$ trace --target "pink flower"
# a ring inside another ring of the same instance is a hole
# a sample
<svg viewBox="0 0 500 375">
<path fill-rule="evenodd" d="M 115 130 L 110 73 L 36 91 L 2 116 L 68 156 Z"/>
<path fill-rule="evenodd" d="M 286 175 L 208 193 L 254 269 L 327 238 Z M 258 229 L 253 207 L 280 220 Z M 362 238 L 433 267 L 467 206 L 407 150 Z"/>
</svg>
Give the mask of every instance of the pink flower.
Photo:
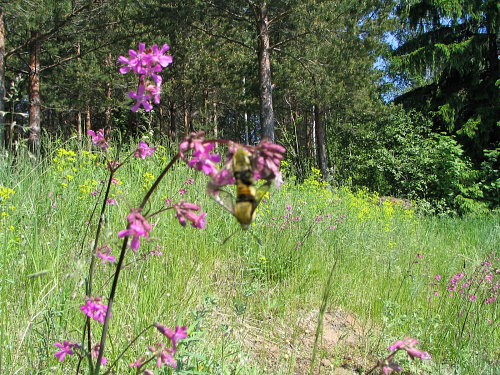
<svg viewBox="0 0 500 375">
<path fill-rule="evenodd" d="M 149 350 L 155 354 L 157 358 L 157 362 L 156 363 L 158 368 L 161 368 L 162 365 L 165 364 L 174 368 L 176 368 L 177 364 L 175 360 L 174 360 L 172 356 L 175 352 L 175 351 L 170 348 L 167 347 L 163 344 L 158 344 L 155 346 L 151 346 L 150 345 Z"/>
<path fill-rule="evenodd" d="M 131 98 L 136 100 L 136 104 L 130 109 L 134 112 L 136 112 L 139 108 L 141 104 L 146 112 L 150 112 L 153 107 L 149 101 L 151 99 L 151 95 L 149 94 L 145 94 L 145 88 L 144 84 L 139 84 L 137 92 L 133 91 L 130 91 L 128 95 Z"/>
<path fill-rule="evenodd" d="M 207 175 L 211 176 L 217 174 L 217 166 L 213 163 L 220 163 L 221 159 L 220 155 L 214 154 L 210 154 L 210 151 L 216 146 L 212 143 L 201 149 L 194 151 L 193 155 L 193 159 L 188 162 L 188 166 L 192 168 L 193 166 L 197 171 L 202 171 Z"/>
<path fill-rule="evenodd" d="M 256 153 L 255 157 L 256 159 L 256 166 L 261 178 L 268 180 L 275 179 L 275 184 L 278 188 L 282 184 L 281 173 L 279 170 L 280 162 L 283 158 L 286 150 L 283 146 L 271 143 L 268 139 L 264 139 L 255 147 Z"/>
<path fill-rule="evenodd" d="M 165 52 L 169 50 L 169 48 L 168 44 L 163 44 L 162 48 L 159 51 L 157 44 L 153 45 L 151 54 L 152 58 L 152 64 L 159 64 L 163 67 L 166 67 L 173 62 L 173 60 L 172 56 L 166 55 L 165 56 Z"/>
<path fill-rule="evenodd" d="M 102 259 L 102 263 L 104 264 L 107 262 L 115 262 L 115 257 L 110 255 L 109 255 L 111 251 L 111 248 L 106 245 L 104 245 L 99 248 L 97 253 L 98 257 Z"/>
<path fill-rule="evenodd" d="M 382 364 L 382 373 L 386 375 L 391 373 L 395 371 L 403 371 L 403 369 L 396 363 L 392 361 L 388 362 L 386 362 Z"/>
<path fill-rule="evenodd" d="M 205 219 L 206 215 L 200 208 L 200 207 L 194 204 L 182 201 L 177 204 L 172 204 L 176 212 L 176 215 L 181 225 L 184 226 L 186 225 L 186 219 L 190 221 L 193 227 L 199 228 L 203 229 L 206 225 Z M 200 210 L 200 214 L 199 215 L 194 212 Z"/>
<path fill-rule="evenodd" d="M 184 183 L 190 185 L 192 185 L 194 183 L 194 179 L 192 178 L 187 178 Z"/>
<path fill-rule="evenodd" d="M 187 337 L 187 328 L 186 326 L 180 327 L 177 325 L 175 329 L 175 331 L 173 331 L 167 327 L 164 326 L 154 322 L 154 326 L 164 335 L 169 338 L 172 344 L 173 353 L 177 352 L 177 342 Z"/>
<path fill-rule="evenodd" d="M 421 350 L 414 349 L 418 342 L 415 338 L 406 337 L 404 340 L 397 340 L 393 345 L 388 348 L 390 351 L 401 350 L 405 350 L 413 361 L 414 358 L 419 358 L 423 360 L 427 360 L 431 358 L 429 353 L 420 351 Z"/>
<path fill-rule="evenodd" d="M 154 77 L 156 82 L 157 80 L 157 85 L 154 85 L 150 84 L 146 86 L 146 91 L 154 98 L 154 102 L 155 104 L 159 104 L 160 103 L 161 95 L 161 76 L 159 76 L 153 75 L 153 79 Z"/>
<path fill-rule="evenodd" d="M 62 349 L 54 354 L 58 359 L 60 362 L 64 361 L 66 355 L 73 355 L 74 353 L 72 349 L 76 344 L 75 343 L 71 343 L 65 340 L 64 340 L 63 344 L 57 342 L 53 344 L 60 349 Z"/>
<path fill-rule="evenodd" d="M 156 147 L 149 147 L 147 143 L 143 141 L 140 141 L 138 147 L 135 151 L 134 155 L 137 159 L 139 156 L 142 160 L 146 158 L 146 156 L 151 156 L 156 149 Z"/>
<path fill-rule="evenodd" d="M 408 354 L 412 360 L 415 358 L 419 358 L 422 360 L 428 360 L 432 357 L 427 352 L 423 352 L 419 350 L 412 348 L 407 348 L 406 350 Z"/>
<path fill-rule="evenodd" d="M 108 198 L 107 200 L 106 198 L 106 203 L 108 203 L 110 205 L 117 205 L 117 201 L 116 200 L 112 198 Z"/>
<path fill-rule="evenodd" d="M 187 162 L 186 155 L 184 154 L 190 150 L 199 151 L 203 151 L 205 146 L 204 145 L 205 140 L 203 136 L 204 132 L 202 131 L 197 133 L 192 133 L 181 142 L 179 146 L 179 153 L 182 159 Z"/>
<path fill-rule="evenodd" d="M 92 143 L 96 145 L 100 145 L 100 147 L 104 150 L 107 148 L 107 144 L 104 135 L 104 131 L 103 129 L 99 129 L 97 133 L 97 134 L 93 131 L 92 130 L 88 130 L 87 133 L 92 139 Z"/>
<path fill-rule="evenodd" d="M 129 364 L 129 367 L 135 367 L 139 368 L 140 367 L 145 363 L 146 359 L 145 357 L 141 357 L 136 360 L 136 362 Z"/>
<path fill-rule="evenodd" d="M 442 277 L 440 276 L 442 275 L 437 274 L 435 277 L 436 280 L 439 281 L 440 281 Z"/>
<path fill-rule="evenodd" d="M 474 295 L 470 295 L 469 300 L 472 302 L 476 300 L 478 298 Z"/>
<path fill-rule="evenodd" d="M 100 347 L 100 345 L 98 342 L 92 349 L 92 353 L 91 353 L 93 358 L 96 359 L 98 358 L 99 351 Z M 107 359 L 104 357 L 102 357 L 101 360 L 101 364 L 104 365 L 107 363 Z"/>
<path fill-rule="evenodd" d="M 86 304 L 81 306 L 80 309 L 84 314 L 103 324 L 107 313 L 108 306 L 103 304 L 100 297 L 94 297 L 96 298 L 91 298 L 87 300 Z"/>
<path fill-rule="evenodd" d="M 141 214 L 138 210 L 132 209 L 130 214 L 127 217 L 128 222 L 129 224 L 128 229 L 119 232 L 118 237 L 120 238 L 128 236 L 133 236 L 132 240 L 130 244 L 131 249 L 135 251 L 139 248 L 140 242 L 139 237 L 144 236 L 142 237 L 148 238 L 151 231 L 151 226 Z"/>
<path fill-rule="evenodd" d="M 125 67 L 121 67 L 119 70 L 121 74 L 126 74 L 131 70 L 137 74 L 145 74 L 146 70 L 143 66 L 143 61 L 145 47 L 145 43 L 139 43 L 139 47 L 138 51 L 131 49 L 129 51 L 130 60 L 123 56 L 120 56 L 118 60 L 121 63 L 127 65 Z"/>
<path fill-rule="evenodd" d="M 182 196 L 183 195 L 187 192 L 187 189 L 182 188 L 179 190 L 179 194 Z"/>
</svg>

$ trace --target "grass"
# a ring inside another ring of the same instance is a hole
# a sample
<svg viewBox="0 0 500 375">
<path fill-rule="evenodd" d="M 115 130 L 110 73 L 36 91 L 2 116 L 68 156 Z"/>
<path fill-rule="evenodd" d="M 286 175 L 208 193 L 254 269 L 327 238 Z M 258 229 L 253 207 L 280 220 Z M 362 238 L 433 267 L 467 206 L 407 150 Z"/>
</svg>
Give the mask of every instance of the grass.
<svg viewBox="0 0 500 375">
<path fill-rule="evenodd" d="M 179 163 L 169 174 L 146 208 L 160 208 L 165 198 L 199 203 L 208 214 L 206 230 L 180 226 L 170 211 L 154 217 L 150 242 L 142 241 L 138 253 L 128 251 L 113 310 L 105 356 L 112 362 L 135 335 L 152 322 L 187 325 L 190 333 L 178 352 L 180 374 L 309 374 L 319 308 L 324 308 L 324 322 L 313 373 L 331 374 L 337 368 L 364 373 L 388 353 L 387 349 L 395 340 L 409 336 L 419 339 L 419 348 L 432 354 L 432 361 L 411 362 L 402 355 L 395 359 L 411 374 L 497 374 L 500 342 L 498 301 L 484 302 L 498 293 L 500 261 L 492 253 L 500 248 L 500 216 L 496 214 L 478 217 L 450 218 L 424 217 L 389 202 L 379 204 L 376 196 L 366 190 L 332 189 L 312 177 L 299 186 L 291 179 L 262 202 L 252 232 L 260 238 L 262 246 L 248 233 L 238 232 L 223 247 L 219 244 L 238 227 L 235 219 L 205 195 L 207 179 Z M 55 143 L 49 156 L 36 164 L 27 158 L 3 159 L 0 186 L 13 190 L 0 190 L 0 294 L 1 326 L 0 373 L 59 374 L 74 373 L 77 358 L 69 357 L 61 364 L 54 356 L 56 340 L 81 341 L 84 317 L 79 308 L 85 301 L 85 282 L 98 216 L 92 213 L 100 198 L 90 192 L 104 189 L 106 174 L 99 156 L 73 146 Z M 170 159 L 168 150 L 160 148 L 150 160 L 134 160 L 118 171 L 118 184 L 112 186 L 112 195 L 118 205 L 108 205 L 100 244 L 108 243 L 117 257 L 121 246 L 116 233 L 125 228 L 129 209 L 139 204 L 147 188 Z M 132 373 L 128 366 L 159 338 L 157 332 L 149 331 L 124 356 L 116 373 Z M 99 263 L 93 288 L 100 297 L 108 296 L 114 265 Z M 448 291 L 450 278 L 459 273 L 464 273 L 455 291 Z M 329 293 L 324 293 L 330 271 L 336 261 Z M 93 324 L 93 341 L 98 341 L 100 325 Z M 185 183 L 188 178 L 196 179 L 192 185 Z M 182 197 L 179 189 L 188 189 Z"/>
</svg>

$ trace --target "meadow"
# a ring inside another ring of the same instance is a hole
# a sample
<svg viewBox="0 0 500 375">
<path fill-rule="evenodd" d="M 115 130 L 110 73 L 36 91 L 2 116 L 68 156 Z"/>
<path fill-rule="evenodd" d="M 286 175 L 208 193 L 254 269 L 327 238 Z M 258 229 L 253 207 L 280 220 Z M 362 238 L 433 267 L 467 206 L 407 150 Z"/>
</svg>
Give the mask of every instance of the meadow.
<svg viewBox="0 0 500 375">
<path fill-rule="evenodd" d="M 421 216 L 416 203 L 409 207 L 389 200 L 381 201 L 376 192 L 346 187 L 332 187 L 320 181 L 318 171 L 313 170 L 302 184 L 287 173 L 286 161 L 283 165 L 285 183 L 278 191 L 274 186 L 260 205 L 251 232 L 261 240 L 261 246 L 252 234 L 240 230 L 222 246 L 221 242 L 239 227 L 235 219 L 206 194 L 208 178 L 177 162 L 152 197 L 145 209 L 161 208 L 166 200 L 196 202 L 207 214 L 207 228 L 181 227 L 173 212 L 167 211 L 150 218 L 153 229 L 147 242 L 142 240 L 138 252 L 127 251 L 109 327 L 109 340 L 105 352 L 109 364 L 119 357 L 130 341 L 134 341 L 118 362 L 116 374 L 136 373 L 129 366 L 159 337 L 151 329 L 135 341 L 136 335 L 152 323 L 187 326 L 189 336 L 178 345 L 177 370 L 165 368 L 156 374 L 309 374 L 343 374 L 366 373 L 382 358 L 390 354 L 387 348 L 400 338 L 411 337 L 419 339 L 418 348 L 431 354 L 430 361 L 411 360 L 401 353 L 395 359 L 408 374 L 500 374 L 500 344 L 498 296 L 500 285 L 500 213 L 463 217 Z M 55 357 L 55 342 L 81 339 L 86 316 L 79 309 L 84 302 L 89 263 L 108 173 L 100 153 L 78 145 L 53 141 L 46 156 L 36 161 L 24 156 L 0 159 L 0 297 L 0 374 L 75 374 L 77 356 L 67 356 L 63 363 Z M 131 160 L 115 175 L 104 217 L 100 243 L 109 245 L 112 255 L 118 256 L 121 244 L 116 234 L 127 227 L 126 218 L 176 151 L 159 146 L 151 158 Z M 116 265 L 98 261 L 92 289 L 106 300 Z M 99 340 L 99 328 L 93 328 L 93 340 Z M 316 338 L 318 321 L 322 321 L 320 333 Z"/>
</svg>

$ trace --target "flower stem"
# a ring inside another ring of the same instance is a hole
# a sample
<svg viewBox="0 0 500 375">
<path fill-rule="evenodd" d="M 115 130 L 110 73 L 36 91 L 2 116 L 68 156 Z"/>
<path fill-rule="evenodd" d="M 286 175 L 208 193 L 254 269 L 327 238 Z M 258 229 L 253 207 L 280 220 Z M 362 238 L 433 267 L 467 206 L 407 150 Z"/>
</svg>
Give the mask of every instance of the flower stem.
<svg viewBox="0 0 500 375">
<path fill-rule="evenodd" d="M 106 314 L 103 326 L 98 356 L 94 373 L 95 375 L 99 375 L 100 368 L 105 346 L 106 339 L 112 308 L 117 287 L 120 273 L 127 249 L 128 237 L 124 237 L 122 246 L 113 281 L 108 301 L 107 313 Z M 139 207 L 140 210 L 142 210 L 151 196 L 158 186 L 161 181 L 168 171 L 180 157 L 180 153 L 177 153 L 161 173 L 148 191 L 145 196 Z M 128 225 L 126 229 L 129 229 Z"/>
</svg>

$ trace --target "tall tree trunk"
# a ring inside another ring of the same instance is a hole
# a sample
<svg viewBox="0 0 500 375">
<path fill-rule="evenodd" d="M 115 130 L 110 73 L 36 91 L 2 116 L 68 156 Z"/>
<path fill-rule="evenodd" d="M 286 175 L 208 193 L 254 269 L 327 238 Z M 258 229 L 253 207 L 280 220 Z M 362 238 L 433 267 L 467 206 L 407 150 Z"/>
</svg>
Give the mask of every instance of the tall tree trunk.
<svg viewBox="0 0 500 375">
<path fill-rule="evenodd" d="M 29 126 L 30 130 L 29 135 L 28 142 L 30 149 L 33 153 L 37 153 L 40 145 L 41 131 L 41 109 L 40 86 L 40 57 L 41 43 L 38 38 L 39 32 L 37 31 L 32 32 L 33 41 L 30 46 L 29 80 L 29 99 L 30 103 L 29 120 Z"/>
<path fill-rule="evenodd" d="M 158 117 L 159 122 L 159 126 L 158 133 L 161 139 L 162 138 L 163 138 L 164 133 L 164 129 L 163 112 L 163 106 L 160 104 L 158 108 L 159 112 L 159 119 Z"/>
<path fill-rule="evenodd" d="M 328 177 L 328 174 L 326 152 L 326 134 L 323 123 L 322 118 L 322 114 L 320 106 L 316 104 L 314 105 L 315 131 L 316 135 L 317 153 L 318 164 L 324 179 L 325 181 Z"/>
<path fill-rule="evenodd" d="M 82 138 L 81 115 L 81 111 L 79 109 L 76 114 L 76 118 L 75 120 L 77 132 L 77 137 L 80 142 Z"/>
<path fill-rule="evenodd" d="M 246 99 L 244 99 L 243 103 L 244 107 L 244 128 L 245 140 L 245 144 L 249 145 L 250 144 L 249 139 L 249 132 L 248 119 L 248 115 L 246 103 Z M 246 92 L 246 85 L 245 87 L 246 81 L 246 77 L 243 77 L 243 97 L 245 98 Z"/>
<path fill-rule="evenodd" d="M 272 92 L 271 62 L 270 57 L 271 52 L 269 34 L 269 22 L 267 12 L 267 3 L 265 2 L 259 5 L 250 2 L 255 17 L 258 36 L 258 46 L 260 97 L 260 119 L 263 137 L 269 137 L 274 143 L 274 123 L 275 119 L 273 107 Z"/>
<path fill-rule="evenodd" d="M 218 125 L 217 108 L 217 104 L 214 99 L 212 104 L 213 106 L 213 126 L 214 138 L 217 139 L 218 137 Z M 215 148 L 217 151 L 218 147 L 218 143 L 215 143 Z"/>
<path fill-rule="evenodd" d="M 91 119 L 90 108 L 88 104 L 87 106 L 86 110 L 85 127 L 86 130 L 85 133 L 86 135 L 90 129 L 91 131 Z"/>
<path fill-rule="evenodd" d="M 77 133 L 77 137 L 80 142 L 82 139 L 81 115 L 80 106 L 80 91 L 79 89 L 77 95 L 78 109 L 76 115 L 75 122 Z M 80 55 L 81 49 L 80 43 L 78 43 L 77 46 L 77 54 Z M 79 79 L 80 81 L 78 72 L 76 72 L 76 79 L 78 83 Z M 80 62 L 81 58 L 77 57 L 78 61 Z"/>
<path fill-rule="evenodd" d="M 170 104 L 170 125 L 168 131 L 168 138 L 171 143 L 175 142 L 176 130 L 176 102 L 172 100 Z"/>
<path fill-rule="evenodd" d="M 106 94 L 107 104 L 105 110 L 105 120 L 104 129 L 105 137 L 108 138 L 110 137 L 111 129 L 111 110 L 112 112 L 111 103 L 111 86 L 110 82 L 106 82 L 105 86 L 106 88 Z M 108 53 L 106 60 L 106 65 L 111 67 L 112 63 L 112 58 L 111 53 Z"/>
<path fill-rule="evenodd" d="M 4 149 L 6 145 L 5 140 L 6 128 L 4 118 L 3 111 L 5 111 L 5 83 L 4 79 L 5 75 L 4 70 L 5 43 L 5 30 L 3 20 L 3 11 L 0 7 L 0 151 Z"/>
<path fill-rule="evenodd" d="M 184 100 L 183 116 L 184 132 L 184 137 L 187 137 L 189 134 L 189 124 L 188 117 L 189 117 L 188 113 L 187 100 Z"/>
</svg>

